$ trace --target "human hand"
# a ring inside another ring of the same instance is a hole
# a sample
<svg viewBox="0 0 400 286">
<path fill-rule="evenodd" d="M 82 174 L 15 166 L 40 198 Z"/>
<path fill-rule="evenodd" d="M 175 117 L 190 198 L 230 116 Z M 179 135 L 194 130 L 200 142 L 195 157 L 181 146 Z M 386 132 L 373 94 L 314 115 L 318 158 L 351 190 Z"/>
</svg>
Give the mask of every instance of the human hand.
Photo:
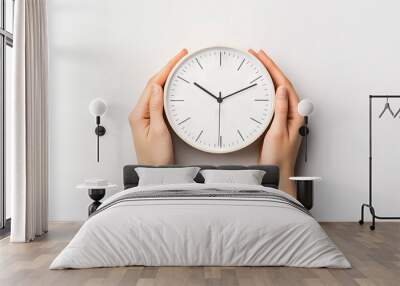
<svg viewBox="0 0 400 286">
<path fill-rule="evenodd" d="M 259 164 L 272 165 L 277 165 L 280 169 L 280 184 L 279 188 L 296 197 L 296 191 L 294 185 L 288 178 L 294 175 L 294 169 L 301 142 L 301 137 L 299 134 L 299 128 L 303 125 L 304 119 L 297 111 L 299 99 L 293 86 L 276 64 L 267 56 L 265 52 L 261 50 L 257 53 L 252 50 L 248 51 L 255 56 L 264 64 L 271 76 L 275 86 L 276 90 L 275 112 L 273 120 L 269 129 L 266 133 L 261 148 L 259 158 Z"/>
<path fill-rule="evenodd" d="M 128 116 L 137 157 L 138 164 L 155 165 L 174 164 L 174 156 L 171 136 L 163 116 L 163 86 L 169 74 L 178 61 L 189 52 L 184 49 L 170 60 L 166 66 L 149 80 L 143 92 L 136 105 Z"/>
</svg>

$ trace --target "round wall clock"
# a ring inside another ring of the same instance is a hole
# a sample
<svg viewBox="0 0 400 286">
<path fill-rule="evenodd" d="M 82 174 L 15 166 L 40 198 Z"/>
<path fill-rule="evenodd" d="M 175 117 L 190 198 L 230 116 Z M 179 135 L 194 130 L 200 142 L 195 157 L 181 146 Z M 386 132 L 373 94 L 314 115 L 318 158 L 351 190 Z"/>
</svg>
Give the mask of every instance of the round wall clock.
<svg viewBox="0 0 400 286">
<path fill-rule="evenodd" d="M 164 89 L 164 107 L 167 118 L 172 128 L 181 139 L 193 147 L 206 152 L 215 153 L 226 153 L 236 151 L 249 145 L 262 135 L 268 126 L 274 113 L 275 93 L 273 82 L 268 72 L 261 62 L 250 54 L 236 49 L 224 47 L 213 47 L 198 51 L 183 58 L 175 67 L 169 76 Z"/>
</svg>

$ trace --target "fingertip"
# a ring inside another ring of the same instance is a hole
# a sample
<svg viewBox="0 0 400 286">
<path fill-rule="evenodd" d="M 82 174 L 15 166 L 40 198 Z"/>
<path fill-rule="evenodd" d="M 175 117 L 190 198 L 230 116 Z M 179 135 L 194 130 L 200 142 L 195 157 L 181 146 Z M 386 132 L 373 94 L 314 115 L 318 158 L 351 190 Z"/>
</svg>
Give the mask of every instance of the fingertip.
<svg viewBox="0 0 400 286">
<path fill-rule="evenodd" d="M 185 48 L 184 48 L 174 57 L 173 61 L 175 61 L 175 63 L 188 54 L 188 50 Z"/>
<path fill-rule="evenodd" d="M 257 52 L 260 54 L 267 56 L 266 52 L 262 49 L 261 49 Z"/>
<path fill-rule="evenodd" d="M 164 85 L 165 81 L 166 81 L 169 74 L 177 63 L 186 55 L 188 54 L 188 50 L 185 48 L 178 53 L 168 62 L 166 66 L 165 66 L 155 75 L 151 78 L 150 82 L 156 83 L 162 85 Z"/>
<path fill-rule="evenodd" d="M 251 55 L 252 55 L 260 61 L 262 62 L 262 61 L 257 53 L 258 52 L 256 52 L 252 49 L 250 49 L 248 50 Z"/>
<path fill-rule="evenodd" d="M 267 54 L 264 50 L 260 49 L 258 52 L 258 55 L 265 59 L 265 60 L 269 62 L 273 62 L 272 60 Z"/>
<path fill-rule="evenodd" d="M 249 50 L 248 48 L 248 52 L 254 55 L 258 54 L 254 51 L 254 50 L 250 48 Z"/>
</svg>

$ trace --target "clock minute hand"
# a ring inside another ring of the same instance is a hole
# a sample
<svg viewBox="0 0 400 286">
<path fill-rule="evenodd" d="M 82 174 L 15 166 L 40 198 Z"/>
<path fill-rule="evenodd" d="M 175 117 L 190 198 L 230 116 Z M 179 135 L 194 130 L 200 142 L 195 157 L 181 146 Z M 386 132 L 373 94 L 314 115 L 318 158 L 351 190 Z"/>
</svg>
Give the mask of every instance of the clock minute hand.
<svg viewBox="0 0 400 286">
<path fill-rule="evenodd" d="M 223 97 L 222 99 L 224 100 L 229 97 L 239 93 L 248 89 L 257 85 L 257 83 L 255 83 L 251 85 L 241 89 L 237 91 L 227 95 L 228 96 Z"/>
<path fill-rule="evenodd" d="M 194 82 L 194 85 L 202 90 L 206 93 L 211 96 L 218 101 L 218 97 L 217 97 L 206 89 L 200 85 L 198 83 Z"/>
</svg>

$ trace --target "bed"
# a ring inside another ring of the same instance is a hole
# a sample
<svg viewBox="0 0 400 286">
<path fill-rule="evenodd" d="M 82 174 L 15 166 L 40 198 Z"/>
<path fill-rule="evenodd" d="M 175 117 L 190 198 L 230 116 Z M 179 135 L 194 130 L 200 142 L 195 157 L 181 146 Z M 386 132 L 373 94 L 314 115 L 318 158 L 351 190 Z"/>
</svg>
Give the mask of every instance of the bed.
<svg viewBox="0 0 400 286">
<path fill-rule="evenodd" d="M 202 170 L 209 169 L 237 170 L 256 169 L 265 171 L 260 185 L 205 183 L 201 173 L 197 174 L 193 183 L 144 186 L 138 186 L 139 178 L 136 169 L 140 165 L 129 165 L 124 167 L 124 190 L 106 199 L 99 208 L 84 224 L 72 240 L 50 265 L 50 269 L 112 267 L 138 265 L 151 266 L 276 266 L 350 268 L 350 264 L 343 254 L 330 239 L 321 227 L 302 204 L 277 188 L 279 179 L 279 169 L 275 166 L 199 166 Z"/>
</svg>

